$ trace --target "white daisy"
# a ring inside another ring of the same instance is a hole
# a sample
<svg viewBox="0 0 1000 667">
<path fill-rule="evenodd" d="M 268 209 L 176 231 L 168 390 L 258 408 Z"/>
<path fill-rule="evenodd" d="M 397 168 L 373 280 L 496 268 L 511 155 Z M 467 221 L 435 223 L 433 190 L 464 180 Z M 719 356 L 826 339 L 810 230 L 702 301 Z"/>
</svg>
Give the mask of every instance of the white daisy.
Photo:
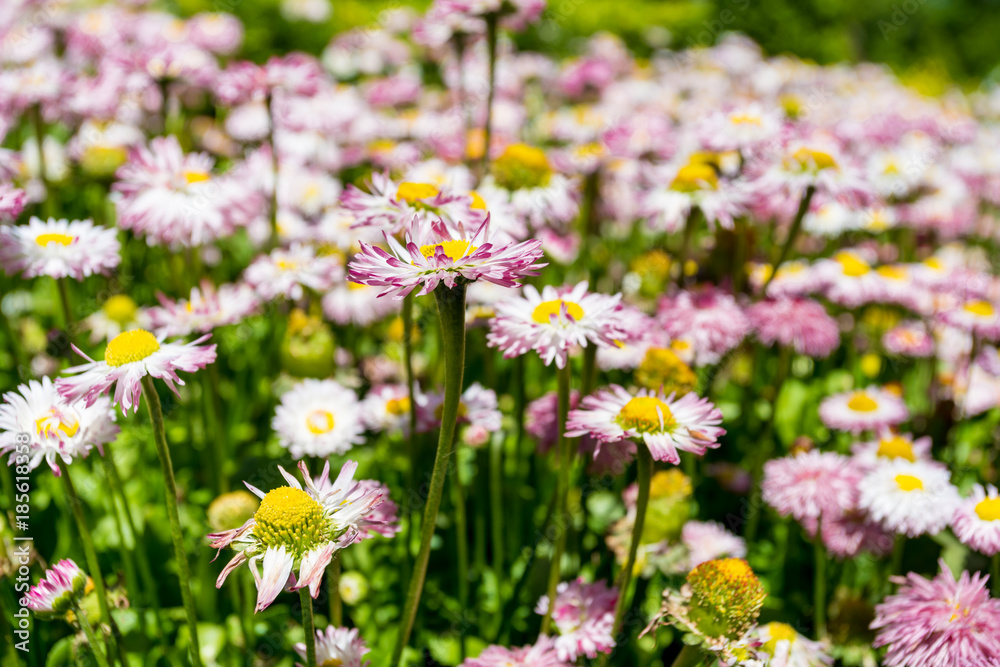
<svg viewBox="0 0 1000 667">
<path fill-rule="evenodd" d="M 829 428 L 857 433 L 865 431 L 873 431 L 895 426 L 907 420 L 909 416 L 908 410 L 903 400 L 896 394 L 886 389 L 874 386 L 863 389 L 848 391 L 830 396 L 823 400 L 819 407 L 819 415 L 824 424 Z"/>
<path fill-rule="evenodd" d="M 361 418 L 368 429 L 378 432 L 385 431 L 390 433 L 407 432 L 411 404 L 406 384 L 384 384 L 373 387 L 361 402 Z M 415 386 L 414 391 L 418 404 L 420 401 L 420 392 L 419 387 Z"/>
<path fill-rule="evenodd" d="M 92 345 L 109 341 L 124 331 L 140 328 L 150 328 L 150 322 L 145 310 L 139 307 L 132 298 L 124 294 L 115 294 L 106 299 L 100 309 L 85 318 L 81 323 L 90 333 L 89 339 Z"/>
<path fill-rule="evenodd" d="M 950 474 L 947 468 L 930 462 L 898 460 L 878 467 L 867 475 L 860 486 L 861 492 L 859 506 L 887 530 L 913 537 L 925 534 L 936 534 L 945 528 L 951 521 L 959 501 L 958 492 L 950 482 Z"/>
<path fill-rule="evenodd" d="M 96 226 L 89 220 L 59 220 L 52 218 L 44 222 L 33 216 L 26 225 L 8 225 L 0 227 L 0 264 L 8 275 L 23 274 L 24 279 L 43 275 L 55 278 L 72 277 L 79 280 L 96 273 L 108 275 L 120 262 L 120 244 L 115 229 Z"/>
<path fill-rule="evenodd" d="M 993 556 L 1000 552 L 1000 494 L 995 486 L 975 484 L 969 497 L 963 500 L 955 512 L 951 525 L 954 533 L 962 543 L 988 556 Z"/>
<path fill-rule="evenodd" d="M 153 329 L 158 335 L 169 336 L 184 336 L 199 333 L 208 333 L 217 327 L 236 323 L 257 311 L 260 305 L 260 300 L 252 287 L 244 283 L 226 284 L 217 287 L 208 280 L 203 278 L 200 285 L 192 288 L 189 299 L 171 300 L 161 293 L 157 295 L 161 306 L 147 309 L 146 313 Z"/>
<path fill-rule="evenodd" d="M 305 379 L 282 396 L 272 421 L 272 428 L 278 435 L 281 445 L 289 450 L 294 458 L 299 459 L 308 456 L 323 458 L 336 454 L 344 454 L 354 446 L 364 443 L 362 422 L 356 393 L 333 380 Z"/>
<path fill-rule="evenodd" d="M 258 257 L 244 272 L 244 280 L 256 289 L 263 300 L 271 300 L 280 296 L 297 301 L 303 297 L 306 289 L 323 293 L 344 277 L 342 262 L 335 256 L 318 255 L 312 246 L 296 243 L 288 249 L 277 248 L 268 255 Z"/>
</svg>

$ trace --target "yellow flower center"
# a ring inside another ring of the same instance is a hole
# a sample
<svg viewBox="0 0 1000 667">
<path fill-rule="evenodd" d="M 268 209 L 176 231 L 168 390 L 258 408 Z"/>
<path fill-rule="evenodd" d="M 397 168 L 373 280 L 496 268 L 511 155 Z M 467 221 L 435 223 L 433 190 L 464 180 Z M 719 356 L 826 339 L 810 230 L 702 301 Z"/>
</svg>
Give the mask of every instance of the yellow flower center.
<svg viewBox="0 0 1000 667">
<path fill-rule="evenodd" d="M 667 430 L 675 424 L 670 407 L 662 400 L 654 396 L 639 396 L 633 398 L 620 409 L 617 418 L 618 423 L 625 429 L 633 429 L 641 433 Z"/>
<path fill-rule="evenodd" d="M 35 420 L 36 429 L 36 433 L 47 437 L 53 434 L 54 429 L 61 431 L 68 437 L 72 437 L 79 431 L 79 423 L 74 419 L 57 414 L 55 410 L 50 410 L 49 414 Z"/>
<path fill-rule="evenodd" d="M 979 518 L 984 521 L 1000 521 L 1000 498 L 986 498 L 978 503 L 974 509 Z"/>
<path fill-rule="evenodd" d="M 387 401 L 385 409 L 390 415 L 397 416 L 401 416 L 409 413 L 410 407 L 410 399 L 406 396 L 398 398 L 393 398 Z"/>
<path fill-rule="evenodd" d="M 520 143 L 509 145 L 493 163 L 492 172 L 495 179 L 500 186 L 508 190 L 527 189 L 546 186 L 551 178 L 552 172 L 545 153 L 539 148 Z"/>
<path fill-rule="evenodd" d="M 651 479 L 650 494 L 652 498 L 681 497 L 689 497 L 692 493 L 692 487 L 691 480 L 683 472 L 676 468 L 656 472 Z"/>
<path fill-rule="evenodd" d="M 52 243 L 56 243 L 65 246 L 69 246 L 75 241 L 75 237 L 69 235 L 57 233 L 43 233 L 36 237 L 36 243 L 40 246 L 45 247 Z"/>
<path fill-rule="evenodd" d="M 121 333 L 108 343 L 105 352 L 105 361 L 111 366 L 117 367 L 145 359 L 160 349 L 159 342 L 149 331 L 138 329 Z"/>
<path fill-rule="evenodd" d="M 315 410 L 308 415 L 306 420 L 307 428 L 312 434 L 321 435 L 329 432 L 334 428 L 335 422 L 334 415 L 330 412 L 326 410 Z"/>
<path fill-rule="evenodd" d="M 852 253 L 846 252 L 841 252 L 836 255 L 834 259 L 840 264 L 844 275 L 851 277 L 859 277 L 867 274 L 870 270 L 869 264 Z"/>
<path fill-rule="evenodd" d="M 183 174 L 187 184 L 189 185 L 210 180 L 210 174 L 204 171 L 187 170 Z"/>
<path fill-rule="evenodd" d="M 910 442 L 901 436 L 897 435 L 888 439 L 880 439 L 877 456 L 884 458 L 895 459 L 899 458 L 914 462 L 916 457 Z"/>
<path fill-rule="evenodd" d="M 967 303 L 963 306 L 964 310 L 976 316 L 985 318 L 994 316 L 995 311 L 994 307 L 989 302 L 981 300 L 975 300 Z"/>
<path fill-rule="evenodd" d="M 278 268 L 285 271 L 289 271 L 296 270 L 299 265 L 297 261 L 291 260 L 279 259 L 276 264 Z"/>
<path fill-rule="evenodd" d="M 732 114 L 729 119 L 731 123 L 738 125 L 753 125 L 762 126 L 762 120 L 760 116 L 744 113 Z"/>
<path fill-rule="evenodd" d="M 129 296 L 122 294 L 118 294 L 110 297 L 106 300 L 102 307 L 104 314 L 111 320 L 121 325 L 125 325 L 134 319 L 138 310 L 136 303 Z"/>
<path fill-rule="evenodd" d="M 470 205 L 470 209 L 487 210 L 487 206 L 485 202 L 478 192 L 474 191 L 470 191 L 469 195 L 470 195 L 472 199 L 472 204 Z"/>
<path fill-rule="evenodd" d="M 321 505 L 305 491 L 291 487 L 278 487 L 265 495 L 254 515 L 255 523 L 253 530 L 254 534 L 265 547 L 275 547 L 284 546 L 295 554 L 300 555 L 329 539 L 331 523 Z"/>
<path fill-rule="evenodd" d="M 405 201 L 409 204 L 415 206 L 422 204 L 422 200 L 434 198 L 439 194 L 439 190 L 434 186 L 428 183 L 410 182 L 404 182 L 399 185 L 396 195 L 397 199 Z"/>
<path fill-rule="evenodd" d="M 793 644 L 799 635 L 789 624 L 778 622 L 771 622 L 765 626 L 771 638 L 762 646 L 764 650 L 773 656 L 776 650 L 778 642 L 783 640 Z"/>
<path fill-rule="evenodd" d="M 764 587 L 746 562 L 742 559 L 726 558 L 708 561 L 697 566 L 687 575 L 687 582 L 691 588 L 691 619 L 701 632 L 710 637 L 739 637 L 751 626 L 758 616 L 766 595 Z"/>
<path fill-rule="evenodd" d="M 895 475 L 895 481 L 900 490 L 907 492 L 911 492 L 917 490 L 923 490 L 924 487 L 921 479 L 911 475 L 903 474 Z"/>
<path fill-rule="evenodd" d="M 801 147 L 791 155 L 791 162 L 804 170 L 818 171 L 829 168 L 837 168 L 837 164 L 834 158 L 828 153 L 804 147 Z"/>
<path fill-rule="evenodd" d="M 584 317 L 584 312 L 581 306 L 574 302 L 559 299 L 541 302 L 533 311 L 532 316 L 533 321 L 539 324 L 549 324 L 553 315 L 559 324 L 563 324 L 562 317 L 562 309 L 565 304 L 567 316 L 578 322 Z"/>
<path fill-rule="evenodd" d="M 420 247 L 420 251 L 424 257 L 431 258 L 435 256 L 438 248 L 441 248 L 446 256 L 453 261 L 456 261 L 474 253 L 479 247 L 472 246 L 470 242 L 456 239 L 452 239 L 438 244 L 434 244 L 424 245 Z"/>
<path fill-rule="evenodd" d="M 692 391 L 697 383 L 697 377 L 690 367 L 681 360 L 674 351 L 668 348 L 659 348 L 651 347 L 647 351 L 636 372 L 636 382 L 647 389 L 655 390 L 662 386 L 664 393 L 676 393 L 679 397 Z"/>
<path fill-rule="evenodd" d="M 884 265 L 886 266 L 881 266 L 876 269 L 877 273 L 883 277 L 889 280 L 901 281 L 906 279 L 908 275 L 906 268 L 902 266 L 898 266 Z"/>
<path fill-rule="evenodd" d="M 680 168 L 669 189 L 682 192 L 693 192 L 705 189 L 717 189 L 718 183 L 718 177 L 716 171 L 711 165 L 703 163 L 691 163 Z"/>
<path fill-rule="evenodd" d="M 855 392 L 848 402 L 847 407 L 853 411 L 860 412 L 870 412 L 875 411 L 878 407 L 877 401 L 864 392 Z"/>
<path fill-rule="evenodd" d="M 936 257 L 929 257 L 922 261 L 923 265 L 933 270 L 938 271 L 942 270 L 944 266 L 940 259 Z"/>
</svg>

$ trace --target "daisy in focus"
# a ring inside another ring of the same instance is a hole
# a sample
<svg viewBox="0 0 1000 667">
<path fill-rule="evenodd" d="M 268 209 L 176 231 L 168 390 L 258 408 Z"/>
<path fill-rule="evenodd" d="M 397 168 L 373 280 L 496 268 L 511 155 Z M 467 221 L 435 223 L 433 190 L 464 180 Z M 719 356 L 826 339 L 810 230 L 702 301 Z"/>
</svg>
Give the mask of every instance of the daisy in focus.
<svg viewBox="0 0 1000 667">
<path fill-rule="evenodd" d="M 950 473 L 947 468 L 930 462 L 897 460 L 878 467 L 867 475 L 861 483 L 859 506 L 868 512 L 870 516 L 887 530 L 913 537 L 924 534 L 934 535 L 949 525 L 959 504 L 958 490 L 950 483 Z"/>
<path fill-rule="evenodd" d="M 490 322 L 490 331 L 487 339 L 490 346 L 502 349 L 505 358 L 512 358 L 533 350 L 539 354 L 547 366 L 554 362 L 558 368 L 565 368 L 571 349 L 592 344 L 601 347 L 613 347 L 616 341 L 626 335 L 619 329 L 617 313 L 622 295 L 610 296 L 588 292 L 588 283 L 584 281 L 572 287 L 557 288 L 546 285 L 540 292 L 531 284 L 525 287 L 521 296 L 497 303 L 495 307 L 496 315 Z"/>
<path fill-rule="evenodd" d="M 572 663 L 582 656 L 593 659 L 600 653 L 609 653 L 615 646 L 613 631 L 615 606 L 618 599 L 617 589 L 609 588 L 602 580 L 588 585 L 581 578 L 570 582 L 563 582 L 558 585 L 555 606 L 552 612 L 552 620 L 559 633 L 555 640 L 558 655 L 561 660 Z M 534 612 L 543 616 L 548 613 L 549 601 L 547 596 L 542 596 Z"/>
<path fill-rule="evenodd" d="M 308 587 L 313 598 L 318 596 L 323 573 L 336 551 L 355 542 L 359 534 L 367 530 L 373 523 L 367 516 L 385 499 L 381 492 L 353 480 L 358 463 L 349 460 L 343 467 L 336 481 L 330 484 L 328 463 L 321 476 L 313 480 L 303 462 L 298 463 L 306 488 L 282 468 L 278 467 L 287 484 L 265 493 L 247 483 L 248 489 L 262 500 L 252 519 L 238 528 L 208 535 L 212 547 L 220 550 L 230 545 L 238 552 L 225 567 L 216 582 L 217 589 L 221 587 L 230 573 L 246 562 L 254 576 L 258 590 L 255 613 L 265 609 L 290 582 L 288 589 L 293 591 Z M 298 576 L 291 579 L 295 569 Z"/>
<path fill-rule="evenodd" d="M 0 453 L 11 453 L 10 463 L 18 462 L 34 471 L 44 460 L 56 476 L 61 475 L 60 463 L 68 466 L 76 458 L 84 458 L 94 446 L 103 454 L 102 445 L 114 441 L 120 429 L 114 422 L 114 412 L 107 397 L 101 395 L 91 405 L 80 401 L 68 401 L 60 395 L 51 379 L 44 376 L 41 381 L 33 380 L 3 395 L 3 403 L 0 407 Z M 28 461 L 21 463 L 20 458 L 24 453 L 21 449 L 26 443 L 28 447 Z M 18 438 L 27 435 L 28 442 Z"/>
<path fill-rule="evenodd" d="M 499 242 L 491 232 L 488 218 L 470 235 L 466 226 L 460 223 L 453 228 L 441 221 L 427 222 L 415 218 L 405 237 L 405 245 L 388 235 L 384 235 L 390 251 L 361 242 L 361 250 L 350 263 L 348 278 L 353 282 L 384 288 L 379 296 L 391 295 L 399 301 L 419 286 L 418 296 L 429 294 L 440 284 L 452 289 L 460 279 L 469 282 L 482 280 L 506 287 L 518 287 L 520 278 L 536 275 L 541 265 L 534 264 L 541 256 L 541 241 L 533 240 L 515 244 Z"/>
<path fill-rule="evenodd" d="M 975 484 L 968 498 L 962 500 L 955 511 L 951 526 L 956 537 L 964 544 L 988 556 L 994 556 L 1000 552 L 1000 494 L 995 486 Z"/>
<path fill-rule="evenodd" d="M 582 399 L 580 408 L 570 411 L 567 422 L 567 437 L 590 435 L 599 442 L 598 451 L 602 446 L 615 445 L 628 438 L 645 443 L 655 460 L 676 464 L 680 463 L 679 450 L 702 456 L 707 449 L 719 447 L 718 438 L 726 432 L 718 426 L 722 421 L 722 413 L 710 402 L 691 393 L 679 398 L 659 392 L 642 389 L 635 396 L 619 385 L 612 385 Z"/>
<path fill-rule="evenodd" d="M 307 456 L 321 458 L 347 453 L 353 446 L 364 443 L 364 430 L 357 398 L 354 391 L 333 380 L 305 379 L 282 396 L 272 421 L 272 427 L 278 435 L 280 444 L 289 450 L 294 458 L 299 459 Z"/>
<path fill-rule="evenodd" d="M 175 385 L 184 385 L 176 371 L 192 373 L 214 362 L 216 358 L 216 344 L 202 345 L 211 335 L 205 335 L 189 343 L 165 342 L 164 337 L 157 337 L 144 329 L 135 329 L 118 335 L 107 344 L 102 361 L 95 361 L 74 346 L 74 350 L 89 362 L 64 370 L 70 377 L 59 378 L 56 382 L 57 391 L 69 402 L 84 401 L 90 407 L 114 385 L 115 389 L 112 404 L 120 407 L 124 414 L 130 409 L 137 413 L 142 390 L 141 379 L 147 375 L 163 380 L 174 393 L 179 395 Z"/>
<path fill-rule="evenodd" d="M 54 278 L 71 277 L 78 281 L 94 274 L 108 274 L 120 264 L 120 247 L 116 229 L 96 226 L 89 220 L 59 220 L 52 218 L 45 221 L 33 216 L 26 225 L 0 225 L 0 262 L 6 275 L 22 274 L 24 278 L 47 276 Z"/>
<path fill-rule="evenodd" d="M 898 425 L 909 418 L 909 412 L 903 400 L 896 394 L 884 388 L 872 386 L 864 389 L 845 392 L 831 396 L 823 400 L 819 407 L 820 418 L 828 428 L 856 433 L 867 431 L 877 431 Z"/>
<path fill-rule="evenodd" d="M 25 596 L 25 605 L 41 618 L 64 615 L 77 605 L 84 593 L 89 577 L 71 559 L 63 559 L 51 566 L 37 584 L 29 589 Z"/>
</svg>

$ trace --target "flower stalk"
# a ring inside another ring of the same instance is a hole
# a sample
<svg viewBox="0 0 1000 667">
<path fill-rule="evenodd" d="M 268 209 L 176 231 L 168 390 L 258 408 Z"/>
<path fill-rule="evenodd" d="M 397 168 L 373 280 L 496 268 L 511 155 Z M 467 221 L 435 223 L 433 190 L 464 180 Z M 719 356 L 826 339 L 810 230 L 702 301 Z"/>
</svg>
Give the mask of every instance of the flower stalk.
<svg viewBox="0 0 1000 667">
<path fill-rule="evenodd" d="M 309 586 L 298 589 L 302 611 L 302 622 L 305 633 L 306 661 L 305 667 L 316 667 L 317 663 L 316 658 L 316 640 L 313 615 L 312 600 L 309 591 Z"/>
<path fill-rule="evenodd" d="M 566 435 L 566 423 L 569 410 L 570 394 L 570 365 L 568 361 L 564 367 L 558 370 L 557 379 L 558 385 L 557 390 L 559 429 L 557 448 L 558 457 L 557 512 L 559 519 L 557 526 L 558 533 L 554 544 L 547 587 L 547 593 L 550 603 L 542 622 L 541 634 L 548 634 L 551 625 L 558 585 L 561 577 L 561 563 L 567 540 L 570 522 L 568 516 L 568 500 L 572 462 L 572 456 Z"/>
<path fill-rule="evenodd" d="M 644 526 L 649 499 L 653 464 L 652 456 L 648 448 L 643 443 L 637 443 L 637 472 L 638 492 L 636 506 L 636 514 L 633 526 L 628 556 L 620 576 L 619 591 L 619 597 L 615 611 L 614 634 L 618 634 L 625 611 L 628 607 L 630 600 L 629 590 Z"/>
<path fill-rule="evenodd" d="M 771 272 L 764 285 L 761 291 L 761 297 L 766 296 L 767 289 L 777 274 L 779 268 L 787 258 L 798 236 L 801 229 L 803 220 L 810 207 L 812 199 L 815 193 L 816 189 L 814 185 L 809 185 L 805 191 L 801 200 L 796 214 L 784 243 L 781 248 L 779 254 L 772 267 Z"/>
<path fill-rule="evenodd" d="M 99 667 L 109 667 L 109 663 L 108 659 L 101 650 L 99 641 L 94 630 L 86 616 L 86 614 L 81 608 L 78 602 L 74 601 L 72 606 L 74 614 L 85 634 L 95 660 Z"/>
</svg>

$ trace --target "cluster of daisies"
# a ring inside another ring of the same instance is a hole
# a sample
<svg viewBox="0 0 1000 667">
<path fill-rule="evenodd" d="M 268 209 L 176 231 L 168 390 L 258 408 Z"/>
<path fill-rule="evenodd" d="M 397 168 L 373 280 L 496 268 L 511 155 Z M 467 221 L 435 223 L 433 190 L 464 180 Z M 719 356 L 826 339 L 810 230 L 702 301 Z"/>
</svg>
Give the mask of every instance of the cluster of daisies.
<svg viewBox="0 0 1000 667">
<path fill-rule="evenodd" d="M 301 595 L 303 640 L 294 648 L 307 667 L 390 662 L 386 631 L 399 625 L 394 661 L 404 656 L 426 589 L 440 598 L 451 558 L 436 532 L 455 526 L 460 592 L 487 577 L 467 575 L 465 508 L 552 498 L 537 541 L 516 564 L 495 544 L 489 603 L 525 604 L 522 587 L 544 579 L 533 608 L 477 635 L 534 639 L 494 642 L 472 655 L 464 633 L 449 663 L 474 667 L 561 667 L 652 648 L 632 640 L 647 620 L 654 640 L 685 635 L 677 663 L 784 667 L 885 664 L 894 667 L 994 667 L 1000 664 L 1000 601 L 988 593 L 987 560 L 1000 577 L 1000 499 L 994 460 L 963 428 L 989 429 L 1000 407 L 1000 282 L 992 268 L 1000 178 L 995 92 L 939 101 L 919 96 L 877 66 L 819 67 L 789 57 L 769 58 L 743 37 L 724 36 L 716 47 L 635 57 L 616 37 L 598 34 L 567 60 L 516 48 L 516 35 L 543 16 L 544 0 L 435 0 L 424 14 L 394 8 L 373 26 L 335 36 L 319 58 L 294 51 L 257 64 L 239 58 L 245 27 L 226 12 L 178 18 L 136 0 L 80 6 L 58 0 L 13 0 L 0 11 L 0 322 L 14 371 L 0 406 L 0 449 L 24 475 L 44 464 L 65 483 L 70 507 L 80 506 L 71 478 L 94 448 L 107 461 L 144 403 L 163 476 L 191 661 L 200 664 L 198 621 L 181 521 L 199 496 L 176 487 L 166 428 L 202 396 L 219 432 L 203 452 L 225 487 L 245 454 L 229 435 L 222 402 L 253 403 L 268 440 L 299 469 L 217 495 L 198 530 L 228 561 L 218 567 L 216 588 L 241 575 L 256 584 L 251 613 L 264 612 L 285 591 Z M 121 642 L 84 516 L 75 512 L 88 567 L 61 559 L 26 595 L 26 607 L 81 628 L 96 662 L 111 665 Z M 786 516 L 816 548 L 812 618 L 804 628 L 787 624 L 802 596 L 781 572 L 769 607 L 755 571 L 790 552 Z M 336 620 L 340 598 L 350 606 L 368 584 L 340 567 L 353 553 L 367 567 L 411 568 L 408 593 L 377 613 Z M 947 558 L 933 580 L 899 568 L 922 535 L 946 545 Z M 323 21 L 327 2 L 284 2 L 288 16 Z M 325 626 L 315 628 L 312 609 L 326 579 L 332 607 Z M 427 484 L 417 452 L 436 434 L 442 434 Z M 648 587 L 663 598 L 660 615 L 636 623 Z M 826 556 L 835 556 L 845 584 L 828 600 Z M 768 539 L 755 539 L 765 506 L 776 512 Z M 173 391 L 180 412 L 161 410 L 159 383 Z M 731 498 L 749 499 L 750 515 L 725 514 Z M 443 485 L 454 484 L 456 500 L 440 509 Z M 242 628 L 242 648 L 252 650 L 256 628 Z M 100 614 L 85 610 L 89 595 L 98 596 Z"/>
</svg>

